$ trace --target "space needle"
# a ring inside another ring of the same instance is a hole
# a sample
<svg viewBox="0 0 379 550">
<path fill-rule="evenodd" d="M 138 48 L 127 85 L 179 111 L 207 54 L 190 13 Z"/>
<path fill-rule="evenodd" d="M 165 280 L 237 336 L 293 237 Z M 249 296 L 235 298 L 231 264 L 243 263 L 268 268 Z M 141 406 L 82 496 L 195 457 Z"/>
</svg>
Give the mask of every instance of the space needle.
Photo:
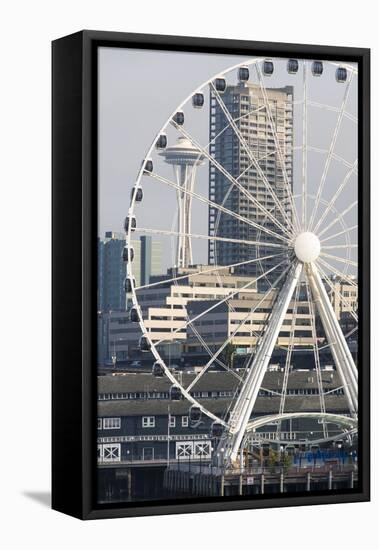
<svg viewBox="0 0 379 550">
<path fill-rule="evenodd" d="M 180 136 L 176 144 L 168 147 L 163 151 L 159 153 L 165 160 L 169 164 L 173 166 L 175 176 L 178 189 L 177 193 L 178 207 L 178 231 L 177 254 L 177 267 L 187 267 L 193 263 L 192 245 L 190 237 L 191 233 L 191 215 L 192 195 L 194 187 L 197 166 L 204 164 L 204 155 L 186 137 Z"/>
</svg>

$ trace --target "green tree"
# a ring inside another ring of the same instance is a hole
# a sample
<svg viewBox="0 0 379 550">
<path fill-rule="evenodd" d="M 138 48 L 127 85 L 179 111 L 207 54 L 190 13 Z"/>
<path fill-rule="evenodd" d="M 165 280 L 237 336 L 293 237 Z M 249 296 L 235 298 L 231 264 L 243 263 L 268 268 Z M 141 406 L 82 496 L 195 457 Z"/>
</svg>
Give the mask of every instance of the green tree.
<svg viewBox="0 0 379 550">
<path fill-rule="evenodd" d="M 275 471 L 275 467 L 278 465 L 279 461 L 279 453 L 273 449 L 270 449 L 269 452 L 268 461 L 268 465 L 271 473 L 274 473 Z"/>
<path fill-rule="evenodd" d="M 226 347 L 224 349 L 222 355 L 222 360 L 225 364 L 231 368 L 233 368 L 233 362 L 235 347 L 230 343 L 228 343 Z"/>
</svg>

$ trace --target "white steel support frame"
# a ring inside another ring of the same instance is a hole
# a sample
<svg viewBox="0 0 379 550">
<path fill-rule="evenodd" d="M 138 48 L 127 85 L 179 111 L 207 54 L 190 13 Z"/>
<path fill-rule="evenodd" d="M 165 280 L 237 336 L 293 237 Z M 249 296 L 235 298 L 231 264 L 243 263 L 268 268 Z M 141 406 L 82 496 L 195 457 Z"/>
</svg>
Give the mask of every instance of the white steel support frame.
<svg viewBox="0 0 379 550">
<path fill-rule="evenodd" d="M 247 427 L 260 388 L 275 344 L 291 299 L 300 276 L 302 268 L 301 262 L 297 262 L 291 267 L 290 271 L 273 307 L 271 315 L 265 331 L 253 357 L 251 365 L 247 367 L 249 370 L 245 383 L 237 399 L 233 410 L 230 416 L 229 425 L 230 430 L 226 441 L 220 441 L 220 445 L 226 449 L 224 455 L 226 462 L 235 463 L 238 457 L 239 449 Z"/>
<path fill-rule="evenodd" d="M 306 266 L 306 274 L 314 299 L 319 314 L 326 334 L 337 370 L 342 380 L 352 417 L 356 418 L 358 413 L 358 374 L 357 369 L 331 304 L 327 293 L 315 263 L 312 263 Z"/>
</svg>

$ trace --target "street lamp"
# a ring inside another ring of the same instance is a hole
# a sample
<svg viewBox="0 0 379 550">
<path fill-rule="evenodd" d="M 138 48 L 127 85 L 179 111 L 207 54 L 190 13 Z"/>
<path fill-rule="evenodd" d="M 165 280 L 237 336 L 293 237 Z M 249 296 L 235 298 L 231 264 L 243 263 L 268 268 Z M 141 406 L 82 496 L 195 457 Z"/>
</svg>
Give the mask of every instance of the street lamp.
<svg viewBox="0 0 379 550">
<path fill-rule="evenodd" d="M 337 446 L 338 448 L 338 463 L 341 470 L 341 452 L 342 444 L 340 443 L 339 442 Z"/>
<path fill-rule="evenodd" d="M 223 448 L 220 449 L 221 455 L 221 459 L 222 465 L 221 463 L 222 474 L 224 470 L 224 455 L 225 449 Z"/>
</svg>

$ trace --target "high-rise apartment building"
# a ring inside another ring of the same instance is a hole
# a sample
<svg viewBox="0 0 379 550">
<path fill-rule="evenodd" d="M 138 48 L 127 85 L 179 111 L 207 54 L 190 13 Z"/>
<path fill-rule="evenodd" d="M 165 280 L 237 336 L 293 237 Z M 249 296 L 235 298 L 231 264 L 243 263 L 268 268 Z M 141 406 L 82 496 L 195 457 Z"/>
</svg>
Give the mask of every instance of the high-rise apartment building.
<svg viewBox="0 0 379 550">
<path fill-rule="evenodd" d="M 293 170 L 293 88 L 289 86 L 282 88 L 267 88 L 265 99 L 260 86 L 248 83 L 242 83 L 227 87 L 221 98 L 240 132 L 238 136 L 223 111 L 214 92 L 211 92 L 210 105 L 210 153 L 264 208 L 266 212 L 259 208 L 243 191 L 233 184 L 210 162 L 209 199 L 224 207 L 277 233 L 283 235 L 283 231 L 266 215 L 268 210 L 284 227 L 288 227 L 288 223 L 277 205 L 268 187 L 270 187 L 291 219 L 283 167 L 284 161 L 288 184 L 292 189 Z M 276 253 L 281 250 L 264 246 L 265 242 L 282 243 L 277 238 L 225 213 L 221 213 L 217 208 L 209 207 L 209 234 L 232 239 L 258 241 L 264 243 L 259 249 L 252 245 L 221 241 L 209 241 L 209 264 L 228 265 Z M 240 273 L 257 276 L 279 263 L 277 257 L 237 268 Z M 274 270 L 262 282 L 266 284 L 275 280 L 283 269 L 282 265 L 280 269 Z M 282 152 L 282 160 L 276 149 L 275 135 Z M 263 179 L 252 159 L 256 159 L 263 174 Z M 266 101 L 268 101 L 272 117 L 273 127 L 271 123 Z"/>
<path fill-rule="evenodd" d="M 122 254 L 125 243 L 125 237 L 123 233 L 118 233 L 107 230 L 104 240 L 99 241 L 98 268 L 99 271 L 98 276 L 99 300 L 98 308 L 100 311 L 121 310 L 125 309 L 126 305 L 126 297 L 123 288 L 123 284 L 126 273 L 126 267 L 122 259 Z"/>
<path fill-rule="evenodd" d="M 126 309 L 126 297 L 124 289 L 124 281 L 126 274 L 126 266 L 122 258 L 122 253 L 126 242 L 124 234 L 110 231 L 105 233 L 105 238 L 102 240 L 98 239 L 98 310 L 103 312 L 116 311 L 122 311 Z M 162 269 L 162 244 L 158 241 L 153 241 L 150 236 L 141 236 L 139 240 L 132 241 L 132 245 L 134 250 L 133 271 L 137 287 L 143 285 L 148 284 L 151 276 L 160 274 Z"/>
</svg>

